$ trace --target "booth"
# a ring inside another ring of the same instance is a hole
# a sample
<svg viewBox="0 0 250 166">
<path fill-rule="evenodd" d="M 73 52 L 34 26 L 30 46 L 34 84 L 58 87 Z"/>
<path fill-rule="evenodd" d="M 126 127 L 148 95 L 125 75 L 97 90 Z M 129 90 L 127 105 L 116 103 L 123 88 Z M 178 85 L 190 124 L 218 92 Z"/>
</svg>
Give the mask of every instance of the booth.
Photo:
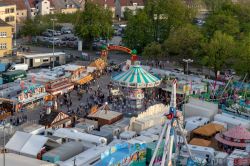
<svg viewBox="0 0 250 166">
<path fill-rule="evenodd" d="M 74 86 L 68 78 L 64 78 L 62 77 L 55 80 L 51 81 L 50 81 L 45 85 L 46 91 L 52 95 L 57 96 L 57 95 L 61 95 L 65 93 L 67 93 L 73 90 Z"/>
<path fill-rule="evenodd" d="M 19 109 L 17 101 L 4 98 L 0 98 L 0 120 L 3 120 L 12 115 L 16 112 L 18 112 Z"/>
</svg>

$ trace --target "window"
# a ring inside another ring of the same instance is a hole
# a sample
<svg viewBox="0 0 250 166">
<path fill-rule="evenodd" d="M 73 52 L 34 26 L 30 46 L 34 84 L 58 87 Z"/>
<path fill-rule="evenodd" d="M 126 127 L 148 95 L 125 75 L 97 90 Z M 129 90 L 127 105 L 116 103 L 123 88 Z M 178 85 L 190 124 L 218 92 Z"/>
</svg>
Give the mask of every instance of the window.
<svg viewBox="0 0 250 166">
<path fill-rule="evenodd" d="M 10 13 L 14 13 L 15 11 L 14 7 L 13 9 L 12 7 L 10 10 Z"/>
<path fill-rule="evenodd" d="M 15 21 L 15 20 L 14 16 L 9 16 L 11 17 L 6 17 L 5 20 L 5 22 L 11 22 Z"/>
<path fill-rule="evenodd" d="M 0 37 L 6 37 L 7 35 L 7 33 L 5 32 L 0 32 Z"/>
<path fill-rule="evenodd" d="M 0 43 L 0 50 L 6 49 L 7 47 L 6 43 Z"/>
<path fill-rule="evenodd" d="M 48 62 L 49 60 L 49 58 L 45 58 L 44 57 L 43 62 Z"/>
<path fill-rule="evenodd" d="M 10 12 L 11 11 L 7 8 L 6 10 L 5 8 L 5 12 L 6 14 Z"/>
</svg>

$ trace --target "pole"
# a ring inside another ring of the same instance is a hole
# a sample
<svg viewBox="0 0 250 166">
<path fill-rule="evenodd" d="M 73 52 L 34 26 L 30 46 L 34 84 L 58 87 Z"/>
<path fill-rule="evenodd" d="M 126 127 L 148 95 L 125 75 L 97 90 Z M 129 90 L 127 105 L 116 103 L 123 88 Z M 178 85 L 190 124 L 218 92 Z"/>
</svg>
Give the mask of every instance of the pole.
<svg viewBox="0 0 250 166">
<path fill-rule="evenodd" d="M 2 123 L 4 123 L 3 134 L 4 134 L 3 137 L 4 135 L 3 142 L 3 166 L 5 166 L 5 121 Z"/>
<path fill-rule="evenodd" d="M 51 68 L 54 68 L 54 23 L 55 19 L 52 19 L 53 23 L 53 67 Z"/>
<path fill-rule="evenodd" d="M 163 138 L 164 134 L 169 123 L 170 122 L 165 122 L 164 126 L 161 133 L 160 137 L 158 141 L 154 152 L 150 162 L 149 166 L 153 166 L 154 165 L 154 161 L 159 148 Z"/>
</svg>

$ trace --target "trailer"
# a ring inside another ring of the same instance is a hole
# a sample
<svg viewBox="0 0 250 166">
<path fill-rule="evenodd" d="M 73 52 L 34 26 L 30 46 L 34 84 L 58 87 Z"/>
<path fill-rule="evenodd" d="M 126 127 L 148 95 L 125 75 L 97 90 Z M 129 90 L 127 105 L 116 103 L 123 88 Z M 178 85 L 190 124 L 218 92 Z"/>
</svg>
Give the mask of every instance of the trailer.
<svg viewBox="0 0 250 166">
<path fill-rule="evenodd" d="M 66 54 L 63 52 L 57 52 L 53 53 L 47 53 L 35 54 L 23 55 L 23 62 L 29 66 L 29 68 L 34 68 L 38 67 L 49 66 L 53 64 L 53 58 L 54 60 L 54 64 L 55 66 L 59 65 L 63 65 L 66 64 Z"/>
</svg>

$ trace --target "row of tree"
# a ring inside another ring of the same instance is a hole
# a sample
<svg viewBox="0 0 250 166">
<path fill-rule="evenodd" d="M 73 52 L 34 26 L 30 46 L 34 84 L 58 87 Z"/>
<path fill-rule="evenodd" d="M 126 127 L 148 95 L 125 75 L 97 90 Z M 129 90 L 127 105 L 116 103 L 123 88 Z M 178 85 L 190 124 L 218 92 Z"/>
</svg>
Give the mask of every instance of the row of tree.
<svg viewBox="0 0 250 166">
<path fill-rule="evenodd" d="M 245 75 L 246 73 L 250 73 L 250 68 L 248 65 L 250 62 L 250 2 L 234 4 L 229 0 L 209 0 L 197 1 L 197 3 L 205 3 L 211 12 L 205 19 L 205 24 L 201 27 L 194 24 L 193 21 L 197 13 L 195 9 L 190 9 L 184 4 L 182 0 L 148 0 L 148 2 L 143 10 L 139 10 L 136 15 L 132 15 L 127 10 L 126 15 L 128 22 L 124 40 L 127 46 L 138 50 L 145 58 L 152 59 L 160 59 L 168 57 L 172 57 L 181 60 L 184 58 L 193 58 L 200 64 L 213 69 L 215 74 L 219 71 L 230 68 L 236 69 L 239 74 Z"/>
<path fill-rule="evenodd" d="M 76 19 L 80 12 L 76 12 L 76 13 L 65 14 L 61 13 L 44 15 L 43 16 L 39 15 L 38 15 L 33 19 L 27 19 L 24 23 L 18 35 L 21 36 L 35 36 L 40 35 L 49 28 L 52 28 L 52 20 L 50 19 L 56 19 L 56 24 L 55 29 L 59 29 L 60 27 L 58 23 L 70 23 L 74 24 L 76 21 Z"/>
</svg>

